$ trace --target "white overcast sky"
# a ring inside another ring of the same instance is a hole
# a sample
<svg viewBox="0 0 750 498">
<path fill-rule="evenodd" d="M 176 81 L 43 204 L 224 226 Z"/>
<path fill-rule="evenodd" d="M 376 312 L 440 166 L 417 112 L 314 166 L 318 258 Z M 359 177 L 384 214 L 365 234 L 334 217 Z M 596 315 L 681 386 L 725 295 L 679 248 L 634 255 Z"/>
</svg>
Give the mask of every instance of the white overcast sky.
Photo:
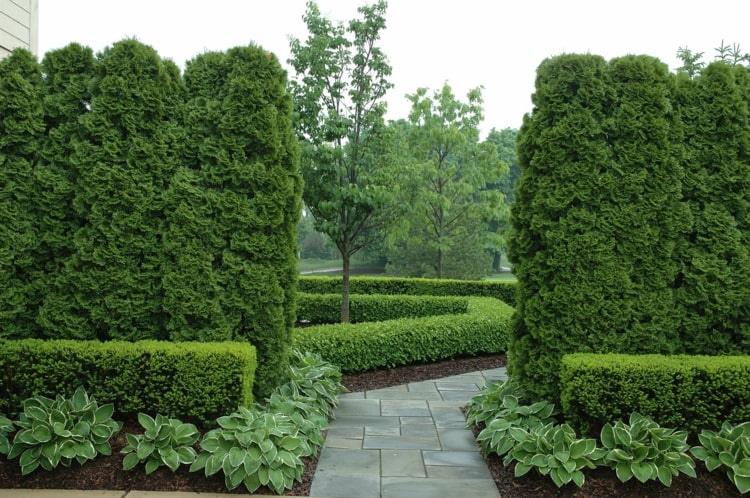
<svg viewBox="0 0 750 498">
<path fill-rule="evenodd" d="M 524 112 L 530 111 L 535 69 L 544 58 L 564 52 L 592 52 L 609 58 L 630 53 L 655 55 L 674 68 L 676 48 L 683 45 L 710 55 L 722 39 L 739 43 L 750 52 L 750 0 L 726 0 L 719 2 L 644 0 L 558 0 L 540 1 L 518 0 L 390 0 L 382 45 L 392 64 L 394 87 L 388 96 L 389 118 L 405 117 L 409 107 L 404 95 L 422 86 L 437 88 L 446 80 L 461 95 L 474 86 L 483 85 L 485 101 L 485 132 L 493 127 L 519 127 Z M 306 31 L 302 18 L 305 8 L 305 0 L 39 0 L 39 54 L 75 41 L 99 50 L 123 37 L 134 37 L 154 47 L 162 55 L 184 66 L 184 62 L 202 51 L 223 49 L 254 42 L 277 54 L 284 65 L 289 56 L 289 36 L 305 38 Z M 323 13 L 333 19 L 345 21 L 354 16 L 362 0 L 318 0 Z"/>
</svg>

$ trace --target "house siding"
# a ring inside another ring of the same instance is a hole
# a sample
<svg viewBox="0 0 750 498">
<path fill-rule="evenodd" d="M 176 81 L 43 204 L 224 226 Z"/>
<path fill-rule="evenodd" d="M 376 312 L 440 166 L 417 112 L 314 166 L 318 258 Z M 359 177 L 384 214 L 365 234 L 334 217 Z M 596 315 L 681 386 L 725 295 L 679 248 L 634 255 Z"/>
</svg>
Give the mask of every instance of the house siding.
<svg viewBox="0 0 750 498">
<path fill-rule="evenodd" d="M 38 0 L 0 0 L 0 59 L 16 48 L 26 48 L 36 55 L 38 46 Z"/>
</svg>

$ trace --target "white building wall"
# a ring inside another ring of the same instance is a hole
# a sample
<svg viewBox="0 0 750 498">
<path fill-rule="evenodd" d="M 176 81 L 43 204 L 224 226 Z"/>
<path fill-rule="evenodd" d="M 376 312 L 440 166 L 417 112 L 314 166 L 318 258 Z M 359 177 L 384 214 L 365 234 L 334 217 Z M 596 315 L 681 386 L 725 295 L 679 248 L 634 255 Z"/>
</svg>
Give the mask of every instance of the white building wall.
<svg viewBox="0 0 750 498">
<path fill-rule="evenodd" d="M 37 54 L 38 40 L 38 0 L 0 0 L 0 58 L 4 57 L 14 49 L 19 47 L 29 49 L 32 53 Z"/>
</svg>

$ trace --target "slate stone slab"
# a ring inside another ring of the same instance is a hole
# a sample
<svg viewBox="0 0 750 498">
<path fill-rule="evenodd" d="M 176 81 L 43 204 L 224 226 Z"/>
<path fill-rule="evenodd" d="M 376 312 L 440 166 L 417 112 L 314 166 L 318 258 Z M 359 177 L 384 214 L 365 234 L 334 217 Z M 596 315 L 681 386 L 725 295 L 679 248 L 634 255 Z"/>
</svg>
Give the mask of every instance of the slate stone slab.
<svg viewBox="0 0 750 498">
<path fill-rule="evenodd" d="M 421 451 L 417 450 L 381 450 L 381 475 L 386 476 L 411 477 L 426 477 L 426 473 L 422 458 Z"/>
<path fill-rule="evenodd" d="M 383 400 L 379 401 L 381 408 L 381 414 L 384 416 L 430 416 L 430 411 L 425 400 Z"/>
<path fill-rule="evenodd" d="M 439 439 L 435 437 L 405 436 L 365 436 L 363 443 L 363 448 L 368 449 L 417 449 L 438 450 L 441 448 Z"/>
<path fill-rule="evenodd" d="M 473 433 L 467 429 L 444 429 L 438 428 L 438 432 L 441 444 L 442 450 L 467 451 L 479 451 L 479 448 L 474 439 Z"/>
<path fill-rule="evenodd" d="M 455 498 L 459 497 L 484 498 L 499 498 L 500 496 L 494 481 L 490 479 L 455 479 L 451 480 L 427 478 L 426 479 L 402 477 L 383 477 L 381 481 L 382 498 Z"/>
<path fill-rule="evenodd" d="M 311 486 L 310 493 L 310 497 L 341 498 L 381 498 L 381 479 L 379 476 L 336 474 L 321 474 L 316 472 Z"/>
<path fill-rule="evenodd" d="M 472 466 L 487 467 L 479 452 L 473 451 L 423 451 L 423 457 L 425 465 L 434 466 L 458 466 L 467 467 Z"/>
</svg>

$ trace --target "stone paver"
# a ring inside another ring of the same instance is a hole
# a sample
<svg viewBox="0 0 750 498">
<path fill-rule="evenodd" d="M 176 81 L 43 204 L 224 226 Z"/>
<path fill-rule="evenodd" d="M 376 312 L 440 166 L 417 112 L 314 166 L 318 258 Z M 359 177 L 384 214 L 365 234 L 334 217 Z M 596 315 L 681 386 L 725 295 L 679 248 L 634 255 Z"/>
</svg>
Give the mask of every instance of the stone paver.
<svg viewBox="0 0 750 498">
<path fill-rule="evenodd" d="M 490 479 L 443 479 L 429 478 L 383 477 L 381 481 L 381 498 L 453 498 L 460 497 L 483 498 L 496 498 L 500 496 L 494 481 Z"/>
<path fill-rule="evenodd" d="M 379 401 L 381 409 L 381 415 L 386 416 L 430 416 L 430 411 L 426 401 L 422 400 L 368 400 L 365 401 Z"/>
<path fill-rule="evenodd" d="M 381 450 L 381 475 L 388 477 L 426 477 L 426 468 L 423 461 L 421 450 Z"/>
<path fill-rule="evenodd" d="M 335 418 L 331 423 L 311 487 L 310 497 L 391 498 L 446 498 L 450 497 L 499 498 L 499 493 L 470 430 L 466 428 L 461 407 L 487 383 L 507 379 L 506 369 L 499 368 L 374 390 L 341 395 Z"/>
</svg>

